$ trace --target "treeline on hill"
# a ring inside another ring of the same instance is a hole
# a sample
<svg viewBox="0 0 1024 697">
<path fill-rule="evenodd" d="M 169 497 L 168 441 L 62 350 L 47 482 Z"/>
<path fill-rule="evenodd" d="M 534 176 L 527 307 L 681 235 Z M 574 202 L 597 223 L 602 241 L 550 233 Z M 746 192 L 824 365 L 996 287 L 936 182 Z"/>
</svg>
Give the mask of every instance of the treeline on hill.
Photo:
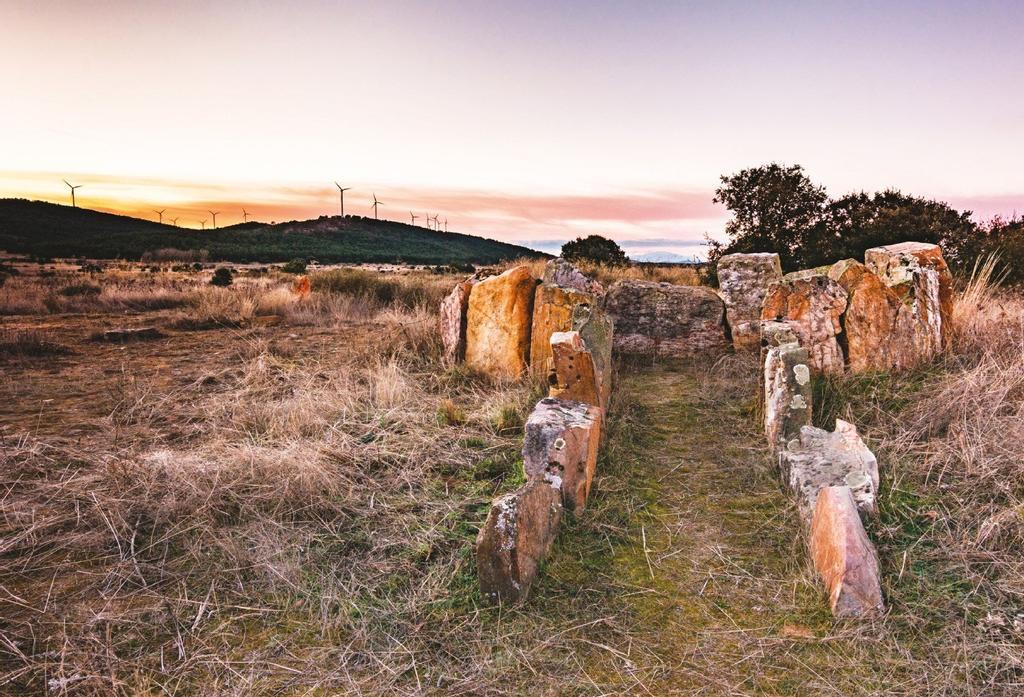
<svg viewBox="0 0 1024 697">
<path fill-rule="evenodd" d="M 970 211 L 961 212 L 942 202 L 915 197 L 891 190 L 870 194 L 862 192 L 831 199 L 823 187 L 812 182 L 800 165 L 786 166 L 773 163 L 721 177 L 721 186 L 715 191 L 715 201 L 724 204 L 734 216 L 725 227 L 730 242 L 724 243 L 709 239 L 709 261 L 714 262 L 722 255 L 737 252 L 773 251 L 779 253 L 784 270 L 791 271 L 824 265 L 846 258 L 863 259 L 865 249 L 910 240 L 940 244 L 949 263 L 959 271 L 969 272 L 978 258 L 997 253 L 1009 282 L 1024 283 L 1024 219 L 1003 220 L 999 218 L 980 224 L 972 220 Z"/>
<path fill-rule="evenodd" d="M 79 257 L 135 260 L 169 247 L 206 254 L 211 261 L 274 263 L 297 259 L 314 259 L 322 263 L 389 263 L 432 264 L 469 263 L 490 264 L 516 258 L 547 256 L 524 247 L 457 233 L 442 233 L 402 223 L 353 216 L 331 217 L 269 225 L 253 222 L 211 230 L 192 230 L 129 217 L 55 204 L 19 199 L 0 199 L 0 249 L 13 253 L 47 257 Z"/>
</svg>

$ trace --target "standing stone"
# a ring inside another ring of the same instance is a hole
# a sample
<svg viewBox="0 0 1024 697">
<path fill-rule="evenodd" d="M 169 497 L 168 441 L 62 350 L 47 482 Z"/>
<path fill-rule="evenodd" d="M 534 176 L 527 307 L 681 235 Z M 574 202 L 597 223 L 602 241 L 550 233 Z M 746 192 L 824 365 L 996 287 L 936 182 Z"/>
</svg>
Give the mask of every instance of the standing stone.
<svg viewBox="0 0 1024 697">
<path fill-rule="evenodd" d="M 444 357 L 450 361 L 461 361 L 465 358 L 466 344 L 467 316 L 470 293 L 475 282 L 471 279 L 457 284 L 448 296 L 442 300 L 440 308 L 440 328 L 444 352 Z"/>
<path fill-rule="evenodd" d="M 812 391 L 808 351 L 794 342 L 790 342 L 767 348 L 764 366 L 764 430 L 772 451 L 778 452 L 785 449 L 787 443 L 799 436 L 801 427 L 811 423 L 812 409 Z"/>
<path fill-rule="evenodd" d="M 848 306 L 843 318 L 843 338 L 847 363 L 852 373 L 907 369 L 929 354 L 930 344 L 918 330 L 912 309 L 901 300 L 898 294 L 865 266 L 854 260 L 844 260 L 833 265 L 828 275 L 848 292 Z"/>
<path fill-rule="evenodd" d="M 533 304 L 536 281 L 526 266 L 519 266 L 475 283 L 470 293 L 467 315 L 466 348 L 466 362 L 470 367 L 494 378 L 517 378 L 526 370 L 529 357 Z"/>
<path fill-rule="evenodd" d="M 550 398 L 540 400 L 526 422 L 523 451 L 524 467 L 527 478 L 545 481 L 562 492 L 562 503 L 567 510 L 579 512 L 584 508 L 596 468 L 602 414 L 599 406 Z"/>
<path fill-rule="evenodd" d="M 537 286 L 535 298 L 531 333 L 530 372 L 538 382 L 546 382 L 553 367 L 552 360 L 551 338 L 554 333 L 572 330 L 574 310 L 580 306 L 593 307 L 595 303 L 595 295 L 570 288 L 546 283 Z"/>
<path fill-rule="evenodd" d="M 689 356 L 701 353 L 717 353 L 725 351 L 729 345 L 724 324 L 725 306 L 720 297 L 710 288 L 698 286 L 680 286 L 667 283 L 625 280 L 617 282 L 608 291 L 605 297 L 605 310 L 612 317 L 615 327 L 613 345 L 617 353 L 662 356 Z"/>
<path fill-rule="evenodd" d="M 865 265 L 875 273 L 911 307 L 925 340 L 931 347 L 930 356 L 948 344 L 953 329 L 952 318 L 954 299 L 953 279 L 938 245 L 915 242 L 906 242 L 869 249 L 865 252 Z"/>
<path fill-rule="evenodd" d="M 543 561 L 546 557 L 557 534 L 562 515 L 561 495 L 558 489 L 544 481 L 532 480 L 514 492 L 500 497 L 493 502 L 486 521 L 476 538 L 476 556 L 477 572 L 483 598 L 488 603 L 514 603 L 525 599 Z"/>
<path fill-rule="evenodd" d="M 308 297 L 311 292 L 311 285 L 309 277 L 304 275 L 297 278 L 293 283 L 291 291 L 301 299 Z"/>
<path fill-rule="evenodd" d="M 840 319 L 847 306 L 847 295 L 841 286 L 826 275 L 814 274 L 805 278 L 799 277 L 772 285 L 765 298 L 761 319 L 772 321 L 784 321 L 790 324 L 800 343 L 808 351 L 810 367 L 821 373 L 843 373 L 844 359 L 837 337 L 842 331 Z"/>
<path fill-rule="evenodd" d="M 853 424 L 837 419 L 835 429 L 832 433 L 810 425 L 802 426 L 798 440 L 791 441 L 781 455 L 780 462 L 783 480 L 796 495 L 799 509 L 804 522 L 809 525 L 816 506 L 820 490 L 830 486 L 847 486 L 851 491 L 858 509 L 866 515 L 877 513 L 877 495 L 879 480 L 877 459 L 859 436 Z"/>
<path fill-rule="evenodd" d="M 757 350 L 761 336 L 759 327 L 764 299 L 770 286 L 783 278 L 779 256 L 775 253 L 727 254 L 718 260 L 717 271 L 720 293 L 726 305 L 726 316 L 735 349 Z"/>
<path fill-rule="evenodd" d="M 596 296 L 601 296 L 605 292 L 602 284 L 596 280 L 586 275 L 565 258 L 557 257 L 546 264 L 542 279 L 543 283 L 569 288 Z"/>
<path fill-rule="evenodd" d="M 595 364 L 593 357 L 578 332 L 557 332 L 551 336 L 551 347 L 553 355 L 553 369 L 550 379 L 549 397 L 559 399 L 580 402 L 601 407 L 602 413 L 606 413 L 608 394 L 604 388 L 602 378 Z"/>
<path fill-rule="evenodd" d="M 826 587 L 832 612 L 837 618 L 860 618 L 874 616 L 884 611 L 880 582 L 877 554 L 865 531 L 850 488 L 845 486 L 831 486 L 823 488 L 818 496 L 811 525 L 810 548 L 813 562 Z"/>
</svg>

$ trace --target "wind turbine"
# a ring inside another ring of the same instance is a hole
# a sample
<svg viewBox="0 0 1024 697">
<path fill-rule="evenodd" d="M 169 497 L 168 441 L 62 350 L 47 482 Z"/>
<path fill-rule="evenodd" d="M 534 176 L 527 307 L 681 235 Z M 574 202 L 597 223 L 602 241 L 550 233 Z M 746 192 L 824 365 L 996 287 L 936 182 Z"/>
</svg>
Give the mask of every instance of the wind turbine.
<svg viewBox="0 0 1024 697">
<path fill-rule="evenodd" d="M 180 216 L 172 219 L 169 219 L 174 226 L 177 227 L 177 222 Z"/>
<path fill-rule="evenodd" d="M 343 187 L 335 181 L 335 184 L 339 191 L 340 199 L 340 209 L 341 217 L 344 217 L 344 192 L 351 189 L 351 187 Z"/>
<path fill-rule="evenodd" d="M 375 220 L 378 219 L 378 206 L 384 204 L 376 199 L 375 192 L 373 195 L 373 202 L 372 206 L 374 210 Z"/>
<path fill-rule="evenodd" d="M 245 209 L 243 208 L 242 207 L 243 215 L 243 222 L 247 222 L 248 215 L 249 215 Z"/>
<path fill-rule="evenodd" d="M 205 230 L 205 225 L 207 221 L 204 219 L 200 221 L 201 223 L 202 229 Z"/>
<path fill-rule="evenodd" d="M 436 213 L 433 219 L 435 224 L 434 227 L 435 231 L 439 231 L 440 230 L 440 226 L 438 220 L 438 216 Z"/>
<path fill-rule="evenodd" d="M 428 229 L 432 229 L 431 224 L 431 217 L 429 213 L 429 211 L 426 215 L 427 225 Z"/>
<path fill-rule="evenodd" d="M 216 217 L 219 213 L 220 212 L 208 211 L 212 217 L 213 221 L 213 228 L 215 231 L 217 227 L 216 224 Z"/>
<path fill-rule="evenodd" d="M 167 209 L 157 210 L 154 209 L 153 212 L 158 214 L 159 218 L 159 223 L 162 224 L 162 218 L 163 214 L 166 210 Z"/>
<path fill-rule="evenodd" d="M 81 188 L 82 185 L 71 185 L 65 178 L 64 183 L 71 189 L 72 207 L 76 207 L 75 195 L 75 191 L 77 188 Z"/>
<path fill-rule="evenodd" d="M 417 216 L 413 213 L 410 210 L 411 224 L 414 225 L 416 220 L 419 216 Z"/>
<path fill-rule="evenodd" d="M 444 232 L 447 233 L 448 233 L 448 223 L 447 218 L 445 218 L 444 223 Z"/>
</svg>

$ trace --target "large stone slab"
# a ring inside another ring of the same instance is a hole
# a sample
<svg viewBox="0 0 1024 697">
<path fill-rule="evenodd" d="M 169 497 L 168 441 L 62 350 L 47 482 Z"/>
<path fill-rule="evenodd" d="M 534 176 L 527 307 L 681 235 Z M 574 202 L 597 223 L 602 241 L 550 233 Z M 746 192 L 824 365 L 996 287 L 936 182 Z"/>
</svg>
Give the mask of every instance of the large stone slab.
<svg viewBox="0 0 1024 697">
<path fill-rule="evenodd" d="M 798 506 L 805 523 L 809 525 L 821 490 L 830 486 L 848 486 L 859 510 L 868 516 L 877 512 L 877 493 L 879 485 L 878 461 L 859 436 L 853 424 L 837 419 L 835 429 L 832 433 L 809 425 L 801 427 L 798 439 L 788 443 L 780 458 L 783 480 L 796 495 Z"/>
<path fill-rule="evenodd" d="M 799 437 L 800 429 L 811 422 L 812 410 L 812 386 L 808 352 L 794 341 L 766 347 L 764 365 L 764 430 L 770 447 L 776 452 L 782 451 L 791 440 Z"/>
<path fill-rule="evenodd" d="M 526 423 L 523 451 L 526 478 L 546 481 L 560 490 L 564 507 L 571 511 L 581 511 L 585 506 L 596 469 L 602 414 L 600 406 L 552 398 L 545 398 L 538 402 Z"/>
<path fill-rule="evenodd" d="M 833 614 L 842 618 L 862 618 L 877 615 L 884 611 L 877 554 L 864 529 L 851 489 L 845 486 L 831 486 L 822 489 L 817 499 L 811 525 L 810 548 L 814 566 L 824 582 Z"/>
<path fill-rule="evenodd" d="M 605 309 L 614 322 L 613 348 L 617 353 L 662 356 L 690 356 L 703 353 L 713 354 L 723 352 L 729 345 L 724 324 L 725 306 L 720 297 L 710 288 L 698 286 L 681 286 L 665 283 L 627 280 L 618 282 L 609 289 L 605 297 Z"/>
<path fill-rule="evenodd" d="M 810 365 L 815 371 L 828 374 L 842 373 L 844 369 L 844 358 L 837 338 L 843 329 L 840 319 L 847 306 L 847 293 L 839 284 L 823 274 L 814 273 L 805 277 L 799 276 L 777 283 L 770 288 L 765 298 L 761 318 L 765 321 L 785 321 L 791 325 L 802 347 L 808 351 Z"/>
<path fill-rule="evenodd" d="M 470 293 L 467 315 L 466 348 L 466 364 L 494 378 L 516 378 L 523 374 L 527 368 L 529 358 L 532 317 L 536 280 L 526 266 L 519 266 L 480 281 L 474 285 Z"/>
<path fill-rule="evenodd" d="M 595 295 L 570 288 L 546 283 L 542 283 L 536 288 L 531 334 L 530 367 L 531 375 L 540 382 L 546 382 L 553 368 L 552 357 L 551 338 L 554 333 L 573 330 L 574 313 L 578 307 L 585 306 L 588 311 L 596 305 Z"/>
<path fill-rule="evenodd" d="M 775 253 L 727 254 L 719 259 L 717 269 L 720 293 L 726 306 L 726 316 L 734 347 L 743 350 L 756 350 L 760 341 L 760 322 L 764 299 L 771 285 L 782 280 L 782 272 L 779 256 Z"/>
<path fill-rule="evenodd" d="M 595 279 L 588 276 L 566 259 L 557 257 L 546 264 L 542 279 L 544 283 L 573 289 L 581 292 L 599 296 L 604 293 L 604 286 Z"/>
<path fill-rule="evenodd" d="M 953 279 L 938 245 L 915 242 L 906 242 L 868 249 L 865 254 L 865 265 L 876 274 L 911 307 L 925 340 L 931 347 L 931 353 L 935 353 L 948 344 L 953 327 L 952 320 L 954 297 Z"/>
<path fill-rule="evenodd" d="M 476 564 L 482 596 L 487 603 L 513 603 L 525 599 L 543 561 L 546 557 L 557 534 L 562 515 L 561 492 L 550 483 L 533 479 L 514 492 L 500 497 L 493 502 L 487 518 L 476 539 Z"/>
<path fill-rule="evenodd" d="M 556 332 L 551 338 L 551 347 L 553 355 L 553 370 L 550 376 L 549 396 L 558 399 L 580 402 L 601 407 L 602 413 L 606 413 L 609 390 L 605 390 L 601 376 L 596 366 L 592 355 L 578 332 Z"/>
<path fill-rule="evenodd" d="M 442 301 L 440 307 L 440 329 L 445 359 L 451 361 L 462 361 L 465 357 L 466 346 L 467 316 L 470 293 L 475 280 L 471 279 L 456 284 L 452 291 Z"/>
<path fill-rule="evenodd" d="M 918 331 L 918 325 L 912 309 L 902 301 L 898 294 L 865 266 L 854 260 L 844 260 L 834 264 L 828 274 L 848 292 L 848 306 L 843 318 L 843 340 L 848 368 L 854 373 L 907 369 L 929 355 L 931 344 L 923 333 Z"/>
</svg>

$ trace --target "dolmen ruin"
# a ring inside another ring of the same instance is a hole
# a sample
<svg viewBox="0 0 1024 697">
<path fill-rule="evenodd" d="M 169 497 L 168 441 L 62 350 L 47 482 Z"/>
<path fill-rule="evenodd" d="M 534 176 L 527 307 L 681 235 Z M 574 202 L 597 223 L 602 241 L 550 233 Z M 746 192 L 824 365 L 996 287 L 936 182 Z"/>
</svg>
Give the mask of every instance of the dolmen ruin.
<svg viewBox="0 0 1024 697">
<path fill-rule="evenodd" d="M 446 357 L 499 380 L 529 377 L 548 386 L 548 396 L 538 402 L 526 422 L 523 448 L 524 486 L 495 500 L 476 540 L 477 571 L 483 598 L 492 603 L 514 603 L 524 599 L 555 539 L 565 512 L 584 516 L 595 472 L 612 386 L 612 356 L 691 357 L 737 352 L 760 352 L 764 434 L 782 484 L 794 496 L 814 566 L 826 590 L 835 617 L 871 617 L 884 611 L 877 555 L 864 523 L 876 515 L 880 475 L 878 462 L 851 423 L 837 419 L 832 432 L 811 425 L 815 376 L 909 369 L 939 353 L 950 341 L 954 283 L 938 245 L 907 242 L 867 250 L 863 262 L 849 259 L 827 266 L 783 275 L 778 255 L 765 253 L 723 255 L 717 266 L 719 289 L 622 279 L 607 289 L 562 258 L 551 260 L 538 280 L 526 265 L 459 283 L 441 304 L 441 330 Z"/>
</svg>

